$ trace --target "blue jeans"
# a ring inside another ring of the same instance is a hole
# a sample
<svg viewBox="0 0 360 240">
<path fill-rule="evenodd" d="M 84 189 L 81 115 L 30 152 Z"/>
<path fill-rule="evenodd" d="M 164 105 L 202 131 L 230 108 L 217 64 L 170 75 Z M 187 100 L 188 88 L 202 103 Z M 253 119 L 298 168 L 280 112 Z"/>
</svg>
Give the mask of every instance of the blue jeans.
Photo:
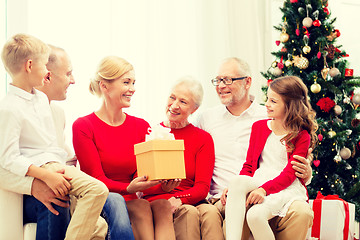
<svg viewBox="0 0 360 240">
<path fill-rule="evenodd" d="M 109 228 L 108 236 L 108 240 L 134 240 L 134 236 L 132 230 L 131 224 L 129 218 L 125 200 L 119 193 L 110 192 L 105 204 L 103 208 L 102 215 L 108 223 L 108 230 Z"/>
<path fill-rule="evenodd" d="M 37 222 L 36 236 L 36 240 L 64 240 L 66 232 L 66 230 L 70 220 L 70 212 L 69 208 L 64 208 L 53 204 L 53 206 L 59 213 L 59 215 L 55 215 L 48 210 L 45 205 L 32 196 L 24 195 L 23 200 L 23 216 L 24 224 L 29 223 Z"/>
</svg>

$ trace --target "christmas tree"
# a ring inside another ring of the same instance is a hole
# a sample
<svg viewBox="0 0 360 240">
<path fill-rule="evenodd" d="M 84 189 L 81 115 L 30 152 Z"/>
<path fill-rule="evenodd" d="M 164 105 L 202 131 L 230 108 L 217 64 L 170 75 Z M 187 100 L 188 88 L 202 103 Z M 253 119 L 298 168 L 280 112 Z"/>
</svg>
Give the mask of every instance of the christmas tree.
<svg viewBox="0 0 360 240">
<path fill-rule="evenodd" d="M 308 87 L 310 100 L 313 108 L 316 112 L 319 126 L 318 133 L 318 144 L 313 152 L 314 157 L 313 166 L 313 178 L 308 190 L 310 198 L 315 198 L 318 190 L 324 195 L 337 195 L 341 198 L 356 205 L 356 220 L 360 221 L 360 186 L 359 182 L 360 172 L 360 122 L 358 112 L 360 108 L 360 91 L 357 89 L 360 85 L 359 77 L 353 77 L 353 70 L 348 68 L 348 63 L 346 59 L 348 55 L 336 42 L 341 32 L 333 26 L 337 18 L 331 18 L 327 0 L 286 0 L 281 10 L 283 15 L 281 24 L 274 28 L 280 32 L 280 39 L 276 42 L 280 50 L 272 53 L 275 59 L 270 68 L 262 74 L 269 82 L 276 77 L 287 75 L 295 75 L 300 77 Z"/>
</svg>

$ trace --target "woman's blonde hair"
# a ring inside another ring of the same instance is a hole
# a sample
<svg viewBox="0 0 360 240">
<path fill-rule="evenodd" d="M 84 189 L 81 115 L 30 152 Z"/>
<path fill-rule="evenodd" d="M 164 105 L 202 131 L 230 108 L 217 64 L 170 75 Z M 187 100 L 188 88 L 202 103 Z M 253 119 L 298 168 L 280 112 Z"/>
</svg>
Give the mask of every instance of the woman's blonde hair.
<svg viewBox="0 0 360 240">
<path fill-rule="evenodd" d="M 294 146 L 291 142 L 292 138 L 293 139 L 298 135 L 301 130 L 306 130 L 310 134 L 311 140 L 310 147 L 314 149 L 317 139 L 316 132 L 318 128 L 318 125 L 315 119 L 316 112 L 312 108 L 308 98 L 308 90 L 306 86 L 300 78 L 295 76 L 285 76 L 276 79 L 270 83 L 269 87 L 273 91 L 281 96 L 285 104 L 285 127 L 291 131 L 281 140 L 286 142 L 286 144 L 289 148 L 289 152 L 293 150 Z"/>
<path fill-rule="evenodd" d="M 23 64 L 30 59 L 33 59 L 35 62 L 39 58 L 44 57 L 48 58 L 49 52 L 50 54 L 50 49 L 48 45 L 43 42 L 39 39 L 30 35 L 24 34 L 16 34 L 7 41 L 3 47 L 1 57 L 6 70 L 11 76 L 19 72 Z"/>
<path fill-rule="evenodd" d="M 99 84 L 100 81 L 105 81 L 110 83 L 115 80 L 119 78 L 126 73 L 132 70 L 133 70 L 133 66 L 128 62 L 124 59 L 116 56 L 107 56 L 101 60 L 99 64 L 96 72 L 94 77 L 91 81 L 89 87 L 90 92 L 95 95 L 101 97 L 102 95 Z"/>
</svg>

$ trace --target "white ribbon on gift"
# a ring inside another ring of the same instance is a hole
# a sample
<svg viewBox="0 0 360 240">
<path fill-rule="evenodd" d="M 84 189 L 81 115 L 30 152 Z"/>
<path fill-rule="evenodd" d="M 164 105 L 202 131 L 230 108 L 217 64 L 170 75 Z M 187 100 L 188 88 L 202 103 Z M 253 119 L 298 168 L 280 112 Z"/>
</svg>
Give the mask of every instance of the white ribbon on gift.
<svg viewBox="0 0 360 240">
<path fill-rule="evenodd" d="M 163 127 L 162 125 L 158 124 L 148 129 L 148 133 L 150 133 L 145 136 L 146 137 L 145 139 L 146 141 L 155 140 L 175 140 L 175 138 L 173 134 L 169 132 L 172 130 L 169 128 Z"/>
</svg>

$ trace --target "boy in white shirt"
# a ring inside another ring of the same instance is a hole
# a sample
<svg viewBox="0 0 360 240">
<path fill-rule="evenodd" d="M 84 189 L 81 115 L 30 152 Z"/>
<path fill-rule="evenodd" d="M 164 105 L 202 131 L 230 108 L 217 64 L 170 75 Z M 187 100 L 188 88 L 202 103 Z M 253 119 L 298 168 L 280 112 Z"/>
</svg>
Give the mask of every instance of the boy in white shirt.
<svg viewBox="0 0 360 240">
<path fill-rule="evenodd" d="M 45 182 L 57 196 L 73 195 L 78 198 L 78 204 L 68 228 L 65 239 L 90 239 L 94 231 L 97 220 L 108 195 L 108 189 L 103 183 L 87 175 L 76 168 L 65 165 L 67 153 L 58 146 L 55 129 L 48 100 L 45 94 L 33 88 L 43 85 L 50 75 L 46 68 L 50 51 L 49 47 L 37 38 L 23 34 L 16 34 L 5 45 L 2 52 L 2 58 L 5 68 L 12 78 L 12 83 L 9 87 L 8 95 L 0 103 L 0 128 L 2 133 L 0 139 L 0 166 L 18 175 L 35 177 Z M 66 169 L 64 174 L 56 172 L 62 169 Z"/>
</svg>

